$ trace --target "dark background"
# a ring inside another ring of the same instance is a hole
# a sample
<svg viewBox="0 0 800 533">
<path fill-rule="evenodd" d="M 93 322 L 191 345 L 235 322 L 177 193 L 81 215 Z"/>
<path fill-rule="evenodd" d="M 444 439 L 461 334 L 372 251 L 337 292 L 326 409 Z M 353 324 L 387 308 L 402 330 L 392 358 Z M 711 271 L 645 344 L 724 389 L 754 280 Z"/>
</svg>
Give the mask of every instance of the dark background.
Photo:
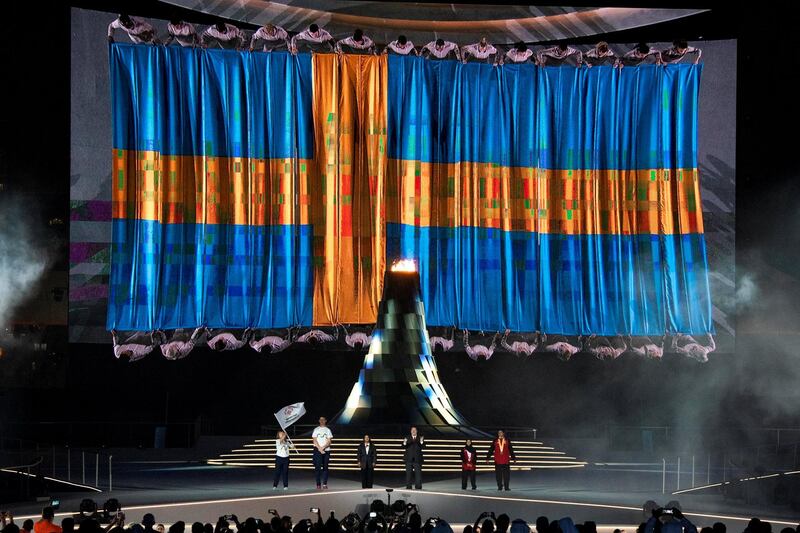
<svg viewBox="0 0 800 533">
<path fill-rule="evenodd" d="M 659 363 L 629 359 L 603 363 L 586 357 L 565 363 L 540 355 L 527 362 L 499 353 L 487 364 L 475 365 L 460 352 L 438 356 L 441 377 L 456 406 L 474 423 L 536 426 L 547 436 L 598 434 L 610 425 L 637 425 L 724 428 L 705 434 L 732 441 L 740 435 L 734 428 L 800 426 L 800 312 L 797 305 L 800 228 L 796 150 L 798 101 L 791 75 L 797 72 L 798 55 L 793 54 L 795 11 L 740 2 L 730 2 L 690 19 L 607 36 L 607 41 L 668 41 L 676 37 L 738 40 L 737 89 L 737 118 L 736 255 L 737 285 L 746 275 L 758 287 L 757 297 L 738 309 L 736 352 L 701 365 L 674 356 Z M 53 328 L 48 352 L 0 360 L 0 432 L 4 436 L 80 444 L 150 445 L 152 424 L 198 423 L 205 434 L 255 433 L 277 407 L 305 399 L 310 412 L 330 414 L 343 404 L 362 361 L 351 352 L 291 351 L 275 356 L 261 356 L 248 350 L 221 355 L 197 349 L 187 360 L 172 363 L 154 356 L 132 366 L 113 359 L 108 345 L 66 343 L 66 329 Z M 70 129 L 70 4 L 47 9 L 33 2 L 15 6 L 0 44 L 4 67 L 0 173 L 4 196 L 25 205 L 30 217 L 44 225 L 54 217 L 69 219 Z M 128 11 L 154 18 L 165 17 L 164 8 L 156 2 L 70 2 L 78 7 Z M 68 224 L 44 230 L 65 242 Z M 67 269 L 64 246 L 53 269 Z M 206 22 L 201 16 L 191 16 L 191 21 Z M 705 5 L 682 2 L 682 6 L 701 7 Z"/>
</svg>

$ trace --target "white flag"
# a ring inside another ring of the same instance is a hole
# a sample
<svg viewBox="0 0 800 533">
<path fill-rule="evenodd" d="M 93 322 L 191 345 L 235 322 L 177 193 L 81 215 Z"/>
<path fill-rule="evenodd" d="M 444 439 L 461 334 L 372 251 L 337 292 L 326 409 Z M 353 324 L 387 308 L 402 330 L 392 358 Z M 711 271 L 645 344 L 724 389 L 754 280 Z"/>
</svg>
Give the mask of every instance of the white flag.
<svg viewBox="0 0 800 533">
<path fill-rule="evenodd" d="M 294 423 L 306 413 L 304 402 L 299 402 L 284 407 L 274 414 L 279 423 L 280 427 L 285 430 L 286 428 Z"/>
</svg>

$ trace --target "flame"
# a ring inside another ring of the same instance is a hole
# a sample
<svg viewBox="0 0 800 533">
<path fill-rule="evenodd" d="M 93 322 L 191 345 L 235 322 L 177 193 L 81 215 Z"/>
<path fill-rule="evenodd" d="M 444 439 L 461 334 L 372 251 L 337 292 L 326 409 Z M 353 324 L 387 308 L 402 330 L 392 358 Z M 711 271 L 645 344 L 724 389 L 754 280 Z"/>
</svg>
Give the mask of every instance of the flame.
<svg viewBox="0 0 800 533">
<path fill-rule="evenodd" d="M 391 266 L 391 272 L 416 272 L 417 270 L 415 261 L 411 259 L 400 259 L 393 262 Z"/>
</svg>

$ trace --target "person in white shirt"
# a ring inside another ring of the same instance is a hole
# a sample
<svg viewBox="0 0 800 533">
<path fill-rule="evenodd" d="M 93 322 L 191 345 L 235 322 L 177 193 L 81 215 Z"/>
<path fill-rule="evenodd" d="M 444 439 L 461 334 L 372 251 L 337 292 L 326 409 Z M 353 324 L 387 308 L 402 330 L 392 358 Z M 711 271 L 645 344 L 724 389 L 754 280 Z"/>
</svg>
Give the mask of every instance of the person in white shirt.
<svg viewBox="0 0 800 533">
<path fill-rule="evenodd" d="M 259 42 L 263 40 L 263 46 L 262 50 L 265 52 L 270 52 L 280 47 L 285 45 L 287 50 L 291 48 L 291 44 L 287 32 L 281 27 L 270 24 L 266 24 L 257 30 L 253 35 L 250 42 L 250 51 L 254 50 Z"/>
<path fill-rule="evenodd" d="M 452 328 L 449 338 L 444 337 L 440 336 L 434 336 L 430 337 L 430 345 L 431 353 L 435 353 L 439 349 L 444 352 L 452 349 L 454 345 L 454 332 L 455 328 Z"/>
<path fill-rule="evenodd" d="M 137 17 L 131 17 L 125 13 L 118 15 L 118 18 L 111 22 L 108 27 L 107 34 L 109 42 L 114 42 L 114 36 L 115 30 L 120 29 L 126 32 L 132 42 L 139 44 L 158 44 L 153 27 L 147 22 Z"/>
<path fill-rule="evenodd" d="M 627 346 L 621 335 L 617 335 L 611 339 L 607 337 L 599 337 L 594 333 L 584 340 L 584 351 L 593 355 L 600 360 L 611 360 L 617 358 L 627 350 Z"/>
<path fill-rule="evenodd" d="M 288 491 L 288 479 L 290 456 L 290 449 L 295 448 L 284 431 L 278 431 L 276 437 L 275 445 L 276 447 L 275 468 L 273 486 L 273 490 L 277 490 L 279 481 L 283 481 L 283 489 Z"/>
<path fill-rule="evenodd" d="M 624 54 L 619 63 L 620 68 L 621 67 L 629 65 L 634 66 L 646 63 L 649 57 L 653 57 L 655 64 L 662 64 L 661 55 L 659 51 L 650 47 L 647 43 L 638 43 L 633 49 Z"/>
<path fill-rule="evenodd" d="M 267 335 L 256 341 L 254 336 L 249 343 L 251 348 L 260 353 L 265 347 L 268 348 L 268 353 L 274 354 L 282 351 L 289 347 L 293 342 L 292 328 L 288 328 L 288 333 L 286 338 L 273 335 Z"/>
<path fill-rule="evenodd" d="M 577 66 L 580 67 L 583 61 L 582 54 L 579 50 L 575 48 L 562 43 L 557 45 L 540 51 L 537 55 L 538 61 L 540 66 L 545 66 L 548 60 L 551 59 L 561 62 L 567 61 L 571 57 L 576 59 Z"/>
<path fill-rule="evenodd" d="M 116 358 L 122 360 L 130 362 L 134 362 L 142 359 L 154 349 L 158 344 L 154 335 L 149 333 L 150 344 L 144 344 L 136 341 L 141 339 L 142 333 L 136 333 L 127 338 L 124 343 L 120 343 L 116 329 L 111 329 L 114 354 Z"/>
<path fill-rule="evenodd" d="M 510 330 L 506 328 L 504 335 L 501 340 L 501 347 L 518 356 L 523 356 L 528 357 L 534 353 L 538 347 L 540 337 L 538 332 L 536 332 L 532 343 L 528 343 L 523 341 L 515 341 L 509 344 L 507 341 Z"/>
<path fill-rule="evenodd" d="M 707 345 L 700 345 L 691 335 L 679 334 L 672 339 L 672 349 L 679 353 L 687 356 L 704 363 L 708 361 L 708 354 L 714 351 L 716 347 L 712 334 L 707 334 Z"/>
<path fill-rule="evenodd" d="M 338 329 L 337 332 L 337 336 L 333 336 L 326 333 L 320 330 L 313 329 L 295 339 L 298 343 L 302 343 L 315 344 L 334 341 L 338 338 Z"/>
<path fill-rule="evenodd" d="M 313 455 L 313 462 L 315 471 L 316 485 L 316 489 L 327 489 L 328 473 L 332 438 L 333 436 L 331 431 L 327 426 L 327 419 L 324 417 L 319 417 L 319 426 L 312 431 Z"/>
<path fill-rule="evenodd" d="M 604 41 L 600 41 L 590 50 L 586 52 L 583 56 L 584 61 L 589 69 L 593 66 L 602 64 L 606 62 L 611 62 L 613 66 L 617 66 L 618 59 L 615 53 L 610 49 L 608 44 Z"/>
<path fill-rule="evenodd" d="M 627 344 L 630 352 L 640 356 L 659 360 L 663 357 L 664 337 L 662 337 L 660 345 L 658 345 L 649 337 L 640 337 L 634 338 L 629 335 Z"/>
<path fill-rule="evenodd" d="M 205 329 L 208 335 L 208 339 L 207 343 L 210 348 L 216 351 L 232 351 L 240 348 L 247 344 L 250 338 L 252 331 L 250 328 L 245 329 L 241 340 L 236 338 L 234 334 L 229 332 L 212 333 L 211 330 Z"/>
<path fill-rule="evenodd" d="M 574 345 L 563 335 L 555 335 L 555 342 L 547 344 L 547 335 L 542 333 L 542 339 L 541 341 L 545 351 L 556 353 L 559 358 L 564 361 L 568 361 L 574 354 L 580 351 L 580 347 Z"/>
<path fill-rule="evenodd" d="M 680 62 L 684 57 L 690 54 L 694 54 L 695 56 L 694 64 L 699 64 L 702 54 L 702 50 L 688 45 L 688 43 L 684 40 L 674 40 L 672 47 L 669 48 L 660 52 L 660 56 L 663 62 L 668 64 Z"/>
<path fill-rule="evenodd" d="M 352 51 L 366 51 L 370 54 L 375 54 L 375 46 L 373 40 L 369 37 L 363 34 L 362 29 L 356 29 L 352 36 L 347 37 L 338 41 L 335 46 L 335 51 L 340 54 L 344 52 L 342 47 L 344 46 L 348 48 Z"/>
<path fill-rule="evenodd" d="M 332 42 L 333 38 L 330 33 L 325 30 L 320 28 L 317 24 L 311 24 L 309 28 L 299 33 L 292 38 L 291 45 L 292 53 L 298 53 L 299 45 L 304 42 L 314 51 L 312 45 L 324 46 L 328 51 L 333 51 L 334 49 Z"/>
<path fill-rule="evenodd" d="M 446 59 L 452 52 L 457 60 L 461 60 L 460 50 L 457 44 L 453 42 L 439 38 L 434 41 L 432 41 L 422 47 L 421 54 L 424 57 L 435 57 L 439 59 Z"/>
<path fill-rule="evenodd" d="M 372 336 L 362 331 L 348 332 L 346 328 L 342 327 L 345 329 L 345 340 L 346 344 L 357 351 L 360 351 L 370 346 L 372 341 Z"/>
<path fill-rule="evenodd" d="M 158 332 L 162 340 L 160 346 L 162 354 L 167 360 L 178 360 L 186 357 L 192 351 L 201 335 L 205 332 L 201 326 L 195 329 L 190 338 L 186 339 L 183 329 L 178 329 L 174 332 L 170 342 L 166 342 L 166 337 L 163 331 Z"/>
<path fill-rule="evenodd" d="M 478 43 L 470 44 L 462 47 L 461 51 L 462 61 L 466 63 L 469 57 L 471 56 L 478 60 L 486 61 L 488 63 L 497 64 L 499 61 L 499 55 L 497 49 L 483 36 Z"/>
<path fill-rule="evenodd" d="M 419 52 L 415 47 L 412 41 L 408 40 L 405 35 L 399 35 L 397 39 L 389 43 L 383 50 L 383 54 L 387 54 L 390 52 L 400 55 L 409 55 L 413 53 L 418 56 Z"/>
<path fill-rule="evenodd" d="M 207 47 L 211 44 L 215 44 L 221 48 L 226 48 L 241 49 L 244 45 L 246 41 L 246 35 L 238 28 L 231 24 L 220 21 L 206 29 L 201 36 L 201 42 L 203 47 Z"/>
<path fill-rule="evenodd" d="M 518 42 L 512 49 L 508 50 L 503 61 L 504 62 L 506 58 L 513 63 L 522 63 L 531 62 L 536 63 L 533 51 L 528 48 L 526 44 L 522 42 Z"/>
<path fill-rule="evenodd" d="M 489 347 L 479 344 L 472 346 L 469 343 L 469 334 L 468 330 L 464 330 L 463 334 L 464 336 L 464 343 L 465 351 L 470 359 L 474 361 L 481 359 L 488 361 L 492 356 L 496 347 L 497 341 L 499 335 L 496 332 Z"/>
<path fill-rule="evenodd" d="M 168 35 L 163 44 L 166 46 L 175 41 L 182 47 L 194 47 L 200 44 L 200 41 L 193 24 L 177 19 L 171 19 L 167 26 Z"/>
</svg>

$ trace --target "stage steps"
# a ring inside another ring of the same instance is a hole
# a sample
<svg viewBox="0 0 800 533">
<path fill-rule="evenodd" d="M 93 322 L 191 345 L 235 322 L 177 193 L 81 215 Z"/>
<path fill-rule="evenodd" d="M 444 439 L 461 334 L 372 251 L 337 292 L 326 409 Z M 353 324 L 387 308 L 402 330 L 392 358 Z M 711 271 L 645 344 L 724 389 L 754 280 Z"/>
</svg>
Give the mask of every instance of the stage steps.
<svg viewBox="0 0 800 533">
<path fill-rule="evenodd" d="M 572 468 L 582 468 L 587 464 L 537 441 L 514 440 L 512 444 L 518 461 L 510 466 L 512 470 L 522 470 Z M 206 462 L 211 465 L 270 467 L 274 466 L 275 448 L 275 439 L 258 439 Z M 428 472 L 456 472 L 461 470 L 460 451 L 464 444 L 464 438 L 426 438 L 424 470 Z M 372 440 L 378 451 L 377 472 L 404 472 L 402 438 L 375 438 Z M 329 468 L 338 471 L 358 471 L 357 458 L 357 448 L 361 438 L 338 438 L 334 437 Z M 312 444 L 309 436 L 294 439 L 297 452 L 291 451 L 291 469 L 312 470 Z M 493 471 L 494 464 L 485 460 L 491 440 L 474 439 L 473 444 L 478 454 L 478 471 Z"/>
</svg>

